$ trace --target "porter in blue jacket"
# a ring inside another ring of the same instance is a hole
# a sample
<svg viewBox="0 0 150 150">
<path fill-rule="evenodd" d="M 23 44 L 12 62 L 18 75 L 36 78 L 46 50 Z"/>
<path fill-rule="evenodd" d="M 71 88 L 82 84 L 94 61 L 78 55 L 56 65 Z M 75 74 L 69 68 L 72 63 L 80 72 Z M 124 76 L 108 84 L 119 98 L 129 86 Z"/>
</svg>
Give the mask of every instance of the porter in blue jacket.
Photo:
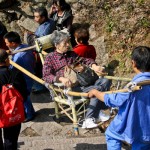
<svg viewBox="0 0 150 150">
<path fill-rule="evenodd" d="M 107 149 L 110 150 L 121 150 L 121 147 L 122 141 L 125 141 L 131 144 L 132 144 L 132 149 L 135 150 L 150 150 L 150 85 L 144 85 L 141 90 L 132 92 L 123 93 L 109 94 L 105 94 L 96 90 L 93 90 L 89 92 L 89 97 L 91 97 L 95 96 L 102 101 L 104 101 L 105 104 L 110 107 L 118 107 L 119 109 L 118 113 L 107 129 L 105 135 L 106 133 Z M 142 81 L 149 80 L 150 80 L 150 47 L 140 46 L 136 48 L 135 48 L 132 53 L 132 67 L 136 74 L 132 81 L 133 82 L 138 83 Z"/>
</svg>

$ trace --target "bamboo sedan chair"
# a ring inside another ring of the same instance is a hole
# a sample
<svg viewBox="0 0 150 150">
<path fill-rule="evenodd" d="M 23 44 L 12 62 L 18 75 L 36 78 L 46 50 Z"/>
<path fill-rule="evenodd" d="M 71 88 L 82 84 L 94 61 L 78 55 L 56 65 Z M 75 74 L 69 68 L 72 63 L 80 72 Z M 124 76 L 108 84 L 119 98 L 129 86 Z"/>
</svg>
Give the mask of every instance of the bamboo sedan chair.
<svg viewBox="0 0 150 150">
<path fill-rule="evenodd" d="M 89 100 L 87 97 L 77 96 L 79 95 L 73 96 L 71 96 L 66 93 L 72 90 L 70 89 L 66 89 L 62 92 L 58 92 L 54 90 L 56 89 L 52 89 L 52 94 L 51 94 L 54 100 L 55 106 L 55 110 L 56 120 L 59 120 L 61 116 L 66 115 L 73 123 L 74 131 L 75 135 L 79 135 L 79 126 L 81 119 L 80 121 L 80 116 L 81 116 L 85 117 L 86 109 L 87 104 L 88 106 Z M 124 83 L 123 85 L 131 80 L 132 79 L 126 78 L 121 78 L 109 76 L 105 76 L 105 78 L 109 79 L 114 81 L 113 87 L 114 85 L 115 89 L 116 90 L 120 89 L 122 85 L 121 86 L 122 81 Z M 108 126 L 113 118 L 115 117 L 116 113 L 116 108 L 111 108 L 110 111 L 111 116 L 109 120 L 106 122 L 101 122 L 97 125 L 103 130 L 105 130 Z M 63 86 L 61 83 L 56 83 L 53 85 L 62 90 Z M 114 91 L 109 91 L 105 93 L 114 93 Z M 79 106 L 81 107 L 76 107 Z"/>
<path fill-rule="evenodd" d="M 83 114 L 83 112 L 81 112 L 81 109 L 76 110 L 75 105 L 76 107 L 78 103 L 79 104 L 85 105 L 88 101 L 89 100 L 85 98 L 89 95 L 86 93 L 77 92 L 69 91 L 70 90 L 65 91 L 61 89 L 60 89 L 62 85 L 56 84 L 54 87 L 54 85 L 49 84 L 34 75 L 17 64 L 13 62 L 10 59 L 10 64 L 12 65 L 30 77 L 40 83 L 47 86 L 48 88 L 52 90 L 52 93 L 54 97 L 55 108 L 56 116 L 57 117 L 59 118 L 63 112 L 73 121 L 75 131 L 75 135 L 77 135 L 79 134 L 78 129 L 78 121 L 80 120 L 77 120 L 78 115 Z M 145 85 L 150 84 L 150 81 L 147 81 L 140 83 L 128 89 L 128 88 L 118 90 L 103 92 L 107 94 L 108 93 L 113 94 L 111 93 L 126 92 L 140 90 L 142 85 Z M 121 80 L 128 82 L 132 79 L 126 78 L 121 78 L 109 76 L 104 76 L 107 78 L 113 80 L 117 80 L 117 82 Z M 98 125 L 103 126 L 103 128 L 106 128 L 109 124 L 104 122 L 104 125 L 100 123 L 100 124 Z M 74 97 L 78 97 L 80 96 L 82 98 L 74 99 Z M 69 113 L 68 110 L 71 110 L 72 112 L 73 113 Z M 68 106 L 68 108 L 64 108 L 64 106 Z M 56 85 L 59 88 L 56 88 L 55 87 Z M 73 97 L 73 98 L 71 97 L 72 95 Z M 72 116 L 72 117 L 69 116 L 73 115 Z"/>
<path fill-rule="evenodd" d="M 85 108 L 89 100 L 88 98 L 77 95 L 70 96 L 66 93 L 70 90 L 69 89 L 65 89 L 65 90 L 63 93 L 62 90 L 62 85 L 57 83 L 54 83 L 56 84 L 50 87 L 50 88 L 52 92 L 51 93 L 52 96 L 55 104 L 55 114 L 57 119 L 58 119 L 63 115 L 65 114 L 73 123 L 74 131 L 75 131 L 75 135 L 77 135 L 79 134 L 79 130 L 78 126 L 79 122 L 79 116 L 85 114 L 86 110 Z M 33 47 L 36 47 L 37 53 L 38 51 L 42 62 L 43 64 L 44 62 L 44 55 L 47 55 L 46 52 L 42 51 L 45 49 L 51 47 L 51 45 L 46 43 L 50 43 L 50 41 L 46 42 L 45 41 L 45 37 L 41 37 L 43 38 L 37 39 L 40 41 L 35 41 L 36 45 Z M 116 80 L 118 81 L 125 80 L 126 82 L 126 79 L 117 78 L 113 77 L 105 76 L 107 78 L 112 80 Z M 59 88 L 60 90 L 55 90 L 55 87 Z M 41 81 L 41 84 L 44 84 L 44 81 Z M 80 105 L 77 109 L 76 105 L 77 106 Z M 45 46 L 46 48 L 43 47 Z M 84 110 L 81 109 L 83 108 Z M 101 126 L 101 123 L 100 124 Z"/>
<path fill-rule="evenodd" d="M 66 115 L 73 123 L 74 133 L 75 135 L 79 135 L 79 127 L 78 127 L 80 120 L 80 116 L 84 114 L 85 117 L 86 109 L 86 105 L 88 104 L 89 100 L 88 98 L 80 96 L 71 96 L 66 93 L 72 90 L 70 89 L 66 89 L 62 90 L 65 92 L 56 92 L 53 88 L 52 90 L 52 94 L 51 94 L 53 98 L 55 105 L 55 112 L 56 120 L 59 121 L 60 117 Z M 64 88 L 62 87 L 64 86 L 60 83 L 56 83 L 53 85 L 60 89 Z"/>
<path fill-rule="evenodd" d="M 80 116 L 83 115 L 84 115 L 84 117 L 87 110 L 86 109 L 87 104 L 88 106 L 89 100 L 87 97 L 77 96 L 71 96 L 67 95 L 67 90 L 69 91 L 70 90 L 71 92 L 71 89 L 66 89 L 65 88 L 64 92 L 56 92 L 54 87 L 53 89 L 51 89 L 51 95 L 53 98 L 55 105 L 55 112 L 56 120 L 59 122 L 60 117 L 65 115 L 73 122 L 74 132 L 75 135 L 79 135 L 79 128 Z M 122 81 L 123 82 L 127 83 L 132 79 L 126 78 L 122 78 L 110 76 L 105 76 L 107 79 L 115 81 L 115 86 L 114 84 L 115 90 L 116 90 L 120 89 Z M 102 130 L 105 130 L 110 123 L 111 120 L 115 117 L 116 113 L 116 108 L 111 108 L 110 113 L 111 113 L 111 117 L 109 121 L 107 122 L 101 122 L 98 124 L 101 129 L 102 127 Z M 63 86 L 61 83 L 55 83 L 54 86 L 55 87 L 61 89 L 60 91 L 62 90 Z M 44 53 L 43 51 L 43 55 L 46 55 L 45 51 Z M 38 44 L 37 47 L 39 47 Z"/>
<path fill-rule="evenodd" d="M 55 112 L 56 120 L 58 121 L 61 116 L 65 115 L 73 122 L 74 132 L 75 135 L 79 135 L 79 127 L 78 129 L 79 117 L 80 115 L 85 114 L 86 110 L 86 106 L 89 100 L 90 99 L 80 96 L 69 96 L 66 92 L 72 89 L 65 89 L 64 92 L 61 92 L 60 91 L 62 91 L 63 85 L 60 83 L 54 83 L 54 87 L 50 89 L 49 88 L 51 96 L 54 101 L 55 105 Z M 44 64 L 44 57 L 48 54 L 42 49 L 45 49 L 48 47 L 48 48 L 52 46 L 50 43 L 50 45 L 46 44 L 50 41 L 46 42 L 48 41 L 45 42 L 44 37 L 35 41 L 36 47 L 36 49 L 40 56 L 42 64 Z M 57 90 L 56 92 L 55 87 L 61 90 L 58 92 Z M 44 44 L 44 48 L 43 47 L 43 42 Z"/>
</svg>

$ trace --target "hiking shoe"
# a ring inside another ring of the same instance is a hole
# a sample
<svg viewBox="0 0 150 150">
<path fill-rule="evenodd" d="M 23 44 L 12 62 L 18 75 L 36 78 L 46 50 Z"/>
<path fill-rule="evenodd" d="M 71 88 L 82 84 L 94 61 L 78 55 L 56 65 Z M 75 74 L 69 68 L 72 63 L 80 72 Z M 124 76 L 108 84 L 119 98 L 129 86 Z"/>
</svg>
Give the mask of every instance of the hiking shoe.
<svg viewBox="0 0 150 150">
<path fill-rule="evenodd" d="M 85 121 L 83 123 L 82 128 L 86 129 L 85 128 L 91 129 L 89 128 L 94 128 L 98 126 L 95 122 L 95 118 L 89 118 L 85 119 Z"/>
<path fill-rule="evenodd" d="M 95 120 L 98 122 L 104 122 L 108 120 L 109 120 L 110 116 L 110 115 L 105 114 L 104 112 L 100 111 L 98 119 Z"/>
</svg>

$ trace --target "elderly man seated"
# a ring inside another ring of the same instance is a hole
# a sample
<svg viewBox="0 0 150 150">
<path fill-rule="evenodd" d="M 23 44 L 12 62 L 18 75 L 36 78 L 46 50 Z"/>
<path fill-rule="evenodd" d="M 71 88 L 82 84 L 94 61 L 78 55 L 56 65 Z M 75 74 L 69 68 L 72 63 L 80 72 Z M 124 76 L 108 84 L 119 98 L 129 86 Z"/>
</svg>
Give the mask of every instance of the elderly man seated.
<svg viewBox="0 0 150 150">
<path fill-rule="evenodd" d="M 64 66 L 73 64 L 75 60 L 79 57 L 75 52 L 69 50 L 70 48 L 70 38 L 69 34 L 62 31 L 54 31 L 51 38 L 52 42 L 52 43 L 55 47 L 55 51 L 48 54 L 45 60 L 45 62 L 43 68 L 43 79 L 48 83 L 52 83 L 59 82 L 63 84 L 64 86 L 69 87 L 71 86 L 72 82 L 70 79 L 64 77 Z M 94 128 L 98 126 L 96 123 L 98 121 L 105 121 L 109 119 L 109 116 L 104 113 L 100 110 L 108 108 L 105 105 L 96 98 L 92 98 L 88 106 L 85 120 L 83 123 L 82 128 Z M 110 87 L 110 81 L 104 78 L 100 78 L 94 83 L 96 84 L 86 87 L 80 87 L 82 86 L 75 87 L 71 90 L 75 91 L 76 88 L 79 92 L 79 88 L 81 91 L 88 92 L 89 90 L 94 88 L 100 91 L 105 91 L 109 89 Z M 102 72 L 101 67 L 97 65 L 95 61 L 92 59 L 86 58 L 82 58 L 82 63 L 89 66 L 96 72 Z"/>
</svg>

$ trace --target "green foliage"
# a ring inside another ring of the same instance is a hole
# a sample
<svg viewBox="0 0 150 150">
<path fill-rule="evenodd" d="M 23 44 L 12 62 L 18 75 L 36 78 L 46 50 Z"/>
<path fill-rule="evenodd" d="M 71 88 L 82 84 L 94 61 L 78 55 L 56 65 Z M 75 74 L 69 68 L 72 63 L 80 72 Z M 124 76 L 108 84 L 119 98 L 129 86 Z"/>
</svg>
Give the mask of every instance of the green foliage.
<svg viewBox="0 0 150 150">
<path fill-rule="evenodd" d="M 101 4 L 101 7 L 104 11 L 107 17 L 108 16 L 109 16 L 111 10 L 111 6 L 109 2 L 105 1 L 104 0 Z"/>
<path fill-rule="evenodd" d="M 138 4 L 140 4 L 140 5 L 144 3 L 144 0 L 137 0 Z"/>
<path fill-rule="evenodd" d="M 108 18 L 106 30 L 109 32 L 112 32 L 115 25 L 114 21 L 110 18 L 109 20 Z"/>
<path fill-rule="evenodd" d="M 140 21 L 140 25 L 145 28 L 146 28 L 150 27 L 150 20 L 148 20 L 148 18 L 143 17 Z"/>
<path fill-rule="evenodd" d="M 130 2 L 126 4 L 128 5 L 126 7 L 127 13 L 132 13 L 134 11 L 134 7 L 132 3 Z"/>
</svg>

